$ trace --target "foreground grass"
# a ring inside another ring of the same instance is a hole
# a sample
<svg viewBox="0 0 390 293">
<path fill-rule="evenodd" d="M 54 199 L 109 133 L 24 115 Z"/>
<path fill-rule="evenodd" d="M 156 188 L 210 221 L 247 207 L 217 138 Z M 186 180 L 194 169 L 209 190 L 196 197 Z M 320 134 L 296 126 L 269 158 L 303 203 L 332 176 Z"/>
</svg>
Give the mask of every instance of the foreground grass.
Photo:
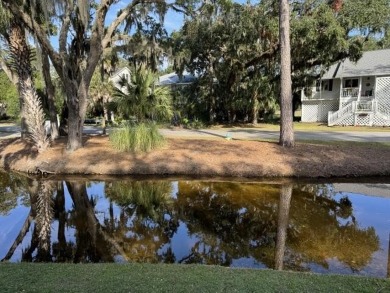
<svg viewBox="0 0 390 293">
<path fill-rule="evenodd" d="M 128 264 L 124 265 L 114 264 L 23 264 L 0 264 L 0 292 L 7 292 L 390 292 L 390 280 L 349 276 L 329 275 L 320 275 L 304 273 L 280 272 L 269 270 L 232 269 L 220 267 L 188 265 L 172 265 Z"/>
</svg>

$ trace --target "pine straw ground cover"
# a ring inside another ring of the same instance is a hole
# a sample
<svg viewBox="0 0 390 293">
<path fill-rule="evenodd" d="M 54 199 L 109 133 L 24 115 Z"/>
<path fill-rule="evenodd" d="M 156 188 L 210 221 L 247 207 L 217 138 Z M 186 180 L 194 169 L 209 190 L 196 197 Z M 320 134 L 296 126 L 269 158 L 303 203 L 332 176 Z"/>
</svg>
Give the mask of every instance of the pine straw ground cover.
<svg viewBox="0 0 390 293">
<path fill-rule="evenodd" d="M 85 136 L 84 141 L 85 147 L 72 153 L 65 152 L 66 139 L 62 138 L 55 142 L 49 150 L 39 154 L 29 143 L 25 143 L 18 139 L 6 139 L 0 141 L 0 167 L 25 172 L 34 172 L 38 169 L 52 173 L 61 174 L 128 174 L 214 176 L 243 177 L 312 177 L 371 176 L 390 175 L 390 148 L 387 144 L 372 143 L 334 143 L 330 144 L 300 143 L 293 149 L 282 148 L 273 142 L 244 141 L 217 139 L 168 139 L 167 144 L 164 148 L 146 153 L 136 153 L 121 152 L 113 149 L 107 136 Z"/>
</svg>

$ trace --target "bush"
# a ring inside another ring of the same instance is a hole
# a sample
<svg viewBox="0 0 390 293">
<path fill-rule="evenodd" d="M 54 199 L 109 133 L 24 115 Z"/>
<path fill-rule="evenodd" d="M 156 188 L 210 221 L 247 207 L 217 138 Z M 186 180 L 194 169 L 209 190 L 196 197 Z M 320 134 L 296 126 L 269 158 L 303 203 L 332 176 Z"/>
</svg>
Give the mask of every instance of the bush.
<svg viewBox="0 0 390 293">
<path fill-rule="evenodd" d="M 110 135 L 110 140 L 114 148 L 123 151 L 144 152 L 148 152 L 154 149 L 161 147 L 165 145 L 165 140 L 163 136 L 159 133 L 156 125 L 151 123 L 142 123 L 135 126 L 128 125 L 124 127 L 113 131 Z"/>
</svg>

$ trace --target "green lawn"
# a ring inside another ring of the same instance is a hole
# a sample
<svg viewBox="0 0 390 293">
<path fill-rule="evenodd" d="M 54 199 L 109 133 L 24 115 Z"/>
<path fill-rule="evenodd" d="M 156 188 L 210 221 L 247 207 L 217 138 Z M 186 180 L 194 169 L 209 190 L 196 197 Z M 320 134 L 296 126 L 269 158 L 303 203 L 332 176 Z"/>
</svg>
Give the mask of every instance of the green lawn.
<svg viewBox="0 0 390 293">
<path fill-rule="evenodd" d="M 382 279 L 347 276 L 335 275 L 321 275 L 305 273 L 280 272 L 269 270 L 231 269 L 222 267 L 191 265 L 172 265 L 130 264 L 123 265 L 115 264 L 34 264 L 20 263 L 22 264 L 0 264 L 0 292 L 135 292 L 390 292 L 390 280 Z"/>
</svg>

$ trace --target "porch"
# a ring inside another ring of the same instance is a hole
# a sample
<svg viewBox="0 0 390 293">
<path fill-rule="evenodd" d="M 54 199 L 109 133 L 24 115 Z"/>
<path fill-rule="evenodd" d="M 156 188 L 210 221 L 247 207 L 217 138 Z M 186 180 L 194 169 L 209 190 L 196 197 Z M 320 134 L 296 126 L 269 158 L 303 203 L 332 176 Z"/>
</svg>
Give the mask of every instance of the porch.
<svg viewBox="0 0 390 293">
<path fill-rule="evenodd" d="M 339 125 L 350 125 L 371 126 L 375 125 L 386 126 L 390 126 L 390 77 L 381 77 L 365 76 L 367 77 L 351 78 L 341 78 L 340 89 L 339 111 L 329 111 L 328 116 L 328 126 Z"/>
</svg>

